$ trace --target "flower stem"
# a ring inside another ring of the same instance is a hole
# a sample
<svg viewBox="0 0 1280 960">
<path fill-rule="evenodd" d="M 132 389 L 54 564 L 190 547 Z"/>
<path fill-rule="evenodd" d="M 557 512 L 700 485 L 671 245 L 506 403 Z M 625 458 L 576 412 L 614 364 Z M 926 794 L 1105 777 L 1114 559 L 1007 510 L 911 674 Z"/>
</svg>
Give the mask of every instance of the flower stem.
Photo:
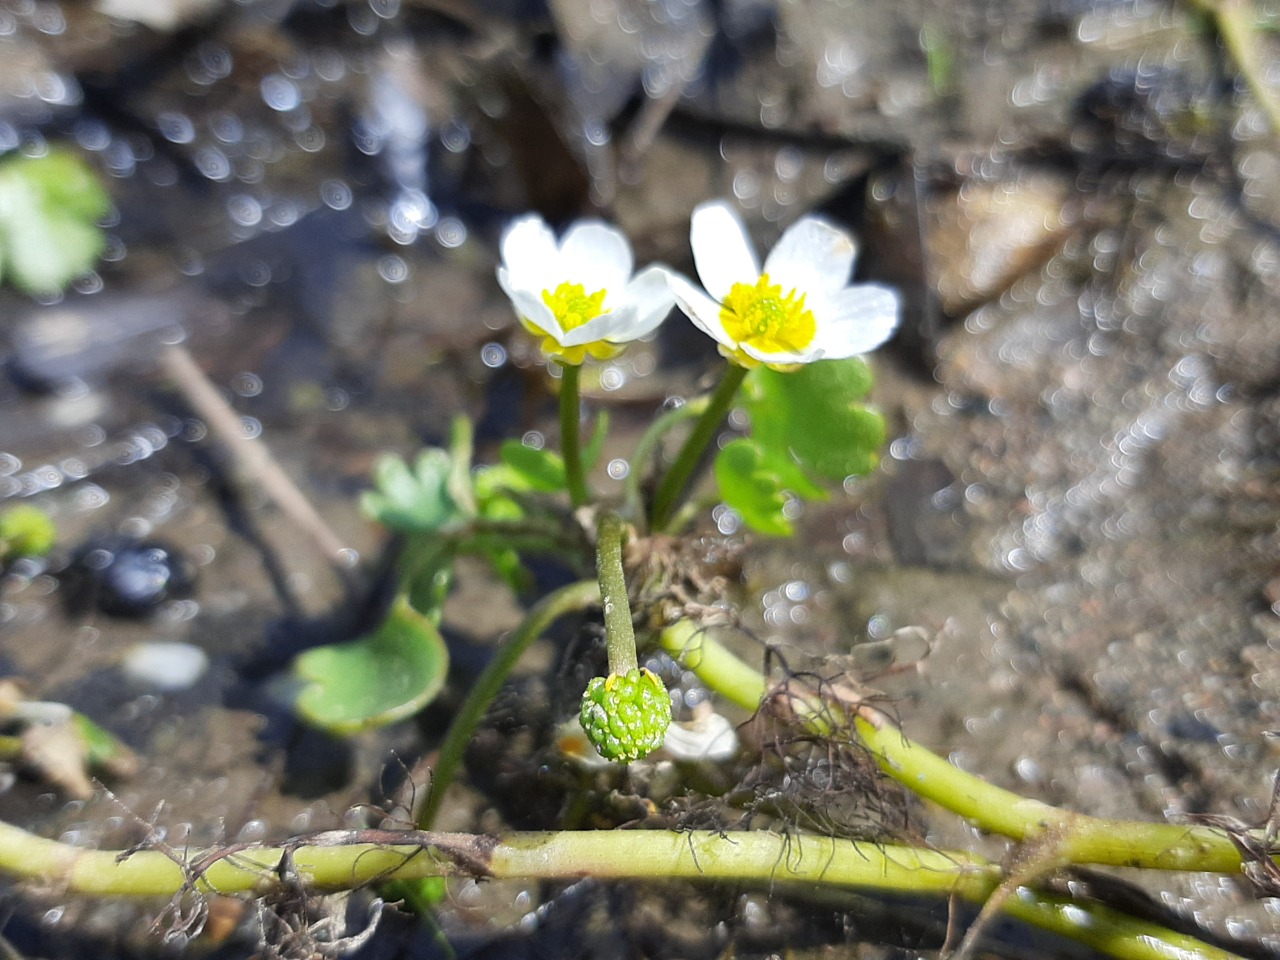
<svg viewBox="0 0 1280 960">
<path fill-rule="evenodd" d="M 599 588 L 594 581 L 586 580 L 567 585 L 546 596 L 532 608 L 522 622 L 500 647 L 473 685 L 445 735 L 432 776 L 430 795 L 418 818 L 418 829 L 428 829 L 438 814 L 446 792 L 460 764 L 467 745 L 493 699 L 523 653 L 554 621 L 567 614 L 578 611 L 599 602 Z"/>
<path fill-rule="evenodd" d="M 589 499 L 585 480 L 580 441 L 580 385 L 581 365 L 566 364 L 561 366 L 562 376 L 560 395 L 560 420 L 562 453 L 565 465 L 566 479 L 572 505 L 575 509 L 586 504 Z"/>
<path fill-rule="evenodd" d="M 640 486 L 644 464 L 652 454 L 659 441 L 673 428 L 686 420 L 702 414 L 708 406 L 709 397 L 703 396 L 667 411 L 653 421 L 640 438 L 631 458 L 632 468 L 627 476 L 624 487 L 625 515 L 632 523 L 641 523 L 643 510 Z"/>
<path fill-rule="evenodd" d="M 115 896 L 171 896 L 190 886 L 198 893 L 297 893 L 299 887 L 345 890 L 371 883 L 451 875 L 498 879 L 650 879 L 726 880 L 765 889 L 792 888 L 864 889 L 912 895 L 956 896 L 977 904 L 985 901 L 1000 883 L 1001 869 L 978 856 L 958 851 L 933 850 L 812 835 L 781 835 L 770 832 L 676 831 L 647 830 L 515 833 L 497 837 L 417 831 L 348 830 L 314 835 L 283 847 L 243 845 L 194 853 L 184 865 L 165 850 L 141 850 L 128 853 L 79 849 L 0 822 L 0 872 L 68 893 Z M 1004 904 L 1006 914 L 1083 942 L 1119 960 L 1230 960 L 1234 955 L 1187 936 L 1100 905 L 1027 891 Z"/>
<path fill-rule="evenodd" d="M 1243 0 L 1192 0 L 1192 5 L 1210 16 L 1219 35 L 1260 108 L 1266 115 L 1273 135 L 1280 133 L 1280 103 L 1267 80 L 1267 71 L 1259 52 L 1262 37 L 1257 25 L 1258 14 L 1254 4 Z"/>
<path fill-rule="evenodd" d="M 674 462 L 661 482 L 655 495 L 651 517 L 651 529 L 664 531 L 680 499 L 704 452 L 727 414 L 740 386 L 748 371 L 743 367 L 730 363 L 701 416 L 678 453 Z"/>
<path fill-rule="evenodd" d="M 622 549 L 626 533 L 626 524 L 617 514 L 610 511 L 602 514 L 597 526 L 597 564 L 600 594 L 602 601 L 610 674 L 624 675 L 638 668 L 636 645 L 622 557 Z"/>
<path fill-rule="evenodd" d="M 793 686 L 775 686 L 762 674 L 730 652 L 704 630 L 683 621 L 666 628 L 660 635 L 660 645 L 696 673 L 710 688 L 745 709 L 756 710 L 768 695 L 784 696 L 797 717 L 817 733 L 828 736 L 844 723 L 846 732 L 856 733 L 886 775 L 984 830 L 1020 841 L 1043 844 L 1063 863 L 1238 873 L 1242 865 L 1241 854 L 1226 832 L 1215 828 L 1101 818 L 1066 811 L 987 783 L 908 739 L 885 715 L 869 706 L 822 702 L 816 692 Z"/>
</svg>

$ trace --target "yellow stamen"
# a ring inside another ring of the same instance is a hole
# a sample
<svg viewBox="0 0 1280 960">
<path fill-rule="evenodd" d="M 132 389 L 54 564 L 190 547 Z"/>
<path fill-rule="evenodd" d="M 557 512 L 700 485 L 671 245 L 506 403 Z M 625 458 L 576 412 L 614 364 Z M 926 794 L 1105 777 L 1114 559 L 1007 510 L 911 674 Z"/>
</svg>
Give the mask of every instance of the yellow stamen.
<svg viewBox="0 0 1280 960">
<path fill-rule="evenodd" d="M 583 284 L 573 284 L 565 282 L 560 284 L 555 290 L 543 290 L 542 300 L 551 310 L 564 332 L 568 332 L 588 322 L 602 313 L 606 291 L 602 289 L 587 295 Z"/>
<path fill-rule="evenodd" d="M 805 295 L 792 290 L 784 296 L 781 286 L 772 284 L 765 273 L 753 284 L 735 283 L 723 302 L 720 316 L 726 333 L 740 345 L 745 344 L 765 353 L 793 353 L 801 351 L 811 344 L 816 334 L 816 322 L 812 312 L 805 307 Z M 759 364 L 740 349 L 734 351 L 734 359 L 747 362 L 742 365 L 754 366 Z"/>
</svg>

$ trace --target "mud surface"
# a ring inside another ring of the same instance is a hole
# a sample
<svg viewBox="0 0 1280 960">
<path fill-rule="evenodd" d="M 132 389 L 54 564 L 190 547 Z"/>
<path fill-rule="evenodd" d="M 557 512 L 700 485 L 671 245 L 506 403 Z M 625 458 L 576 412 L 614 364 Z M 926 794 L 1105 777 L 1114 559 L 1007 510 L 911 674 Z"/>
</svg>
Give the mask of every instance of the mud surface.
<svg viewBox="0 0 1280 960">
<path fill-rule="evenodd" d="M 687 214 L 703 199 L 737 197 L 761 246 L 814 209 L 860 232 L 859 276 L 899 285 L 908 308 L 901 334 L 874 362 L 892 440 L 880 471 L 809 507 L 794 542 L 746 541 L 740 599 L 746 653 L 855 658 L 866 682 L 890 694 L 906 733 L 967 769 L 1025 794 L 1091 814 L 1161 820 L 1213 812 L 1257 825 L 1266 819 L 1280 727 L 1280 197 L 1274 134 L 1202 19 L 1182 5 L 1141 2 L 553 2 L 9 3 L 0 6 L 0 148 L 35 153 L 60 140 L 79 146 L 105 178 L 117 207 L 105 262 L 53 304 L 0 292 L 0 507 L 30 501 L 55 517 L 60 543 L 48 562 L 13 564 L 0 585 L 1 665 L 39 699 L 69 703 L 134 749 L 138 768 L 82 800 L 26 764 L 6 774 L 0 817 L 49 836 L 109 849 L 137 843 L 151 823 L 175 846 L 272 837 L 379 819 L 360 804 L 399 810 L 407 771 L 433 751 L 471 679 L 526 605 L 480 569 L 464 569 L 445 616 L 454 665 L 446 693 L 417 720 L 341 742 L 301 726 L 289 711 L 281 672 L 296 651 L 357 634 L 385 593 L 387 540 L 356 505 L 377 454 L 444 443 L 455 414 L 474 419 L 481 462 L 509 437 L 556 442 L 555 397 L 536 347 L 517 327 L 492 274 L 503 223 L 529 209 L 559 223 L 590 212 L 617 221 L 645 259 L 688 269 Z M 830 903 L 729 890 L 608 886 L 587 881 L 571 885 L 457 884 L 438 917 L 460 956 L 756 956 L 791 948 L 794 955 L 918 956 L 946 934 L 938 904 L 853 899 Z M 590 644 L 591 626 L 540 643 L 494 708 L 439 825 L 446 829 L 551 828 L 565 823 L 582 780 L 550 742 L 585 681 L 571 654 Z M 262 927 L 237 905 L 199 941 L 164 944 L 139 905 L 90 903 L 10 888 L 6 934 L 24 956 L 253 955 Z M 707 340 L 676 316 L 656 339 L 595 372 L 589 402 L 614 418 L 596 488 L 618 495 L 626 457 L 654 409 L 705 384 L 717 361 Z M 246 479 L 157 358 L 180 341 L 351 552 L 344 569 Z M 1126 875 L 1165 909 L 1256 956 L 1280 956 L 1280 903 L 1231 878 Z M 113 617 L 76 571 L 86 551 L 120 536 L 172 546 L 188 563 L 194 585 L 141 619 Z M 675 822 L 696 815 L 659 770 L 591 785 L 596 821 L 623 824 L 645 813 L 643 794 Z M 167 689 L 127 668 L 141 643 L 176 640 L 204 651 L 208 667 L 185 689 Z M 406 920 L 388 919 L 358 956 L 447 956 L 444 946 Z M 936 811 L 910 806 L 910 830 L 938 845 L 1004 849 Z M 1081 948 L 1023 941 L 1018 930 L 995 934 L 996 956 L 1091 956 Z M 695 788 L 722 791 L 744 771 L 719 770 Z M 352 898 L 350 930 L 362 927 L 366 900 Z"/>
</svg>

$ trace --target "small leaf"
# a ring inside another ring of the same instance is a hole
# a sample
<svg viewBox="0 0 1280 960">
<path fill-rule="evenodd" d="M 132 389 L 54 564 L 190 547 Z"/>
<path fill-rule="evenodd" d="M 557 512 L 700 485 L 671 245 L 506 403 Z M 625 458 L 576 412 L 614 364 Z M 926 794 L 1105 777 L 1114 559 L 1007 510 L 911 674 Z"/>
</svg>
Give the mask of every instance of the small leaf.
<svg viewBox="0 0 1280 960">
<path fill-rule="evenodd" d="M 443 449 L 429 448 L 420 452 L 412 471 L 400 457 L 390 454 L 380 457 L 373 467 L 374 490 L 364 492 L 360 502 L 364 513 L 391 529 L 406 532 L 434 532 L 466 519 L 466 514 L 449 492 L 450 481 L 454 475 L 451 457 Z"/>
<path fill-rule="evenodd" d="M 54 523 L 44 511 L 27 504 L 19 504 L 0 515 L 0 561 L 19 556 L 42 556 L 48 553 L 55 544 L 57 533 Z"/>
<path fill-rule="evenodd" d="M 721 495 L 726 503 L 740 514 L 747 525 L 757 532 L 775 536 L 790 536 L 794 529 L 783 512 L 787 502 L 784 483 L 776 470 L 770 468 L 765 450 L 752 439 L 740 438 L 729 443 L 718 453 L 714 468 Z"/>
<path fill-rule="evenodd" d="M 72 152 L 55 150 L 42 157 L 15 157 L 0 164 L 0 273 L 22 291 L 34 295 L 56 293 L 94 265 L 105 244 L 105 237 L 97 222 L 110 210 L 110 198 L 89 167 Z"/>
<path fill-rule="evenodd" d="M 882 416 L 857 401 L 869 391 L 872 381 L 866 362 L 857 357 L 844 360 L 828 360 L 809 364 L 794 372 L 780 373 L 763 367 L 750 374 L 745 392 L 745 405 L 751 418 L 751 437 L 772 453 L 787 453 L 811 476 L 838 483 L 851 474 L 865 474 L 874 469 L 885 440 L 885 426 Z"/>
<path fill-rule="evenodd" d="M 523 489 L 546 493 L 554 493 L 566 489 L 567 483 L 564 463 L 559 455 L 551 451 L 528 446 L 517 440 L 509 440 L 502 444 L 499 453 L 502 463 L 511 469 L 517 481 Z"/>
<path fill-rule="evenodd" d="M 294 673 L 304 684 L 294 707 L 304 721 L 338 735 L 348 735 L 394 723 L 415 714 L 433 700 L 443 686 L 448 668 L 448 654 L 444 642 L 432 621 L 413 609 L 405 595 L 399 595 L 382 624 L 371 633 L 349 643 L 325 646 L 306 651 L 295 660 Z"/>
</svg>

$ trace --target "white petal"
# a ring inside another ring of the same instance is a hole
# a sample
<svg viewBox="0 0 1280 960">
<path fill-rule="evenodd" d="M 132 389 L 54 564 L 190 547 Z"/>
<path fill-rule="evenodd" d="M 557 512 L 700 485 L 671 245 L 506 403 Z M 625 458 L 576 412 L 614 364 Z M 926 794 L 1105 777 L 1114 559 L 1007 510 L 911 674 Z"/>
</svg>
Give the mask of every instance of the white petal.
<svg viewBox="0 0 1280 960">
<path fill-rule="evenodd" d="M 602 314 L 564 334 L 560 341 L 563 346 L 579 346 L 605 339 L 615 342 L 625 342 L 635 338 L 631 331 L 635 324 L 636 311 L 634 305 L 626 305 L 617 310 Z"/>
<path fill-rule="evenodd" d="M 868 353 L 886 342 L 897 328 L 900 320 L 900 299 L 896 291 L 879 285 L 868 284 L 853 286 L 840 291 L 824 303 L 815 305 L 813 309 L 817 326 L 815 344 L 827 358 L 836 359 Z"/>
<path fill-rule="evenodd" d="M 558 341 L 563 342 L 563 331 L 552 310 L 541 300 L 540 296 L 528 290 L 507 289 L 504 282 L 504 288 L 512 302 L 518 316 L 530 322 Z"/>
<path fill-rule="evenodd" d="M 776 353 L 771 353 L 759 350 L 747 343 L 740 344 L 740 349 L 749 356 L 764 363 L 777 364 L 803 364 L 823 359 L 826 355 L 821 348 L 819 339 L 815 338 L 814 342 L 808 347 L 802 350 L 793 352 L 787 351 Z"/>
<path fill-rule="evenodd" d="M 857 247 L 851 235 L 818 218 L 804 217 L 786 230 L 765 261 L 764 271 L 773 283 L 781 285 L 784 294 L 792 290 L 833 295 L 848 283 Z"/>
<path fill-rule="evenodd" d="M 599 221 L 579 221 L 571 227 L 561 243 L 561 265 L 569 281 L 583 284 L 589 293 L 603 288 L 612 296 L 617 296 L 631 277 L 633 258 L 629 243 L 622 232 Z"/>
<path fill-rule="evenodd" d="M 526 215 L 513 222 L 504 232 L 500 245 L 502 263 L 509 272 L 511 283 L 516 288 L 541 290 L 558 285 L 562 280 L 560 265 L 561 258 L 554 233 L 538 215 Z"/>
<path fill-rule="evenodd" d="M 760 275 L 759 263 L 743 222 L 735 211 L 724 200 L 701 204 L 692 213 L 690 241 L 697 272 L 707 292 L 714 300 L 723 301 L 735 282 L 754 284 Z"/>
<path fill-rule="evenodd" d="M 644 336 L 660 325 L 670 312 L 675 302 L 668 279 L 669 269 L 658 265 L 652 265 L 639 272 L 625 289 L 622 300 L 624 304 L 634 305 L 635 311 L 634 326 L 628 340 Z"/>
<path fill-rule="evenodd" d="M 721 306 L 683 276 L 668 270 L 666 279 L 676 303 L 680 308 L 696 326 L 719 343 L 732 348 L 738 345 L 726 332 L 720 317 Z"/>
</svg>

